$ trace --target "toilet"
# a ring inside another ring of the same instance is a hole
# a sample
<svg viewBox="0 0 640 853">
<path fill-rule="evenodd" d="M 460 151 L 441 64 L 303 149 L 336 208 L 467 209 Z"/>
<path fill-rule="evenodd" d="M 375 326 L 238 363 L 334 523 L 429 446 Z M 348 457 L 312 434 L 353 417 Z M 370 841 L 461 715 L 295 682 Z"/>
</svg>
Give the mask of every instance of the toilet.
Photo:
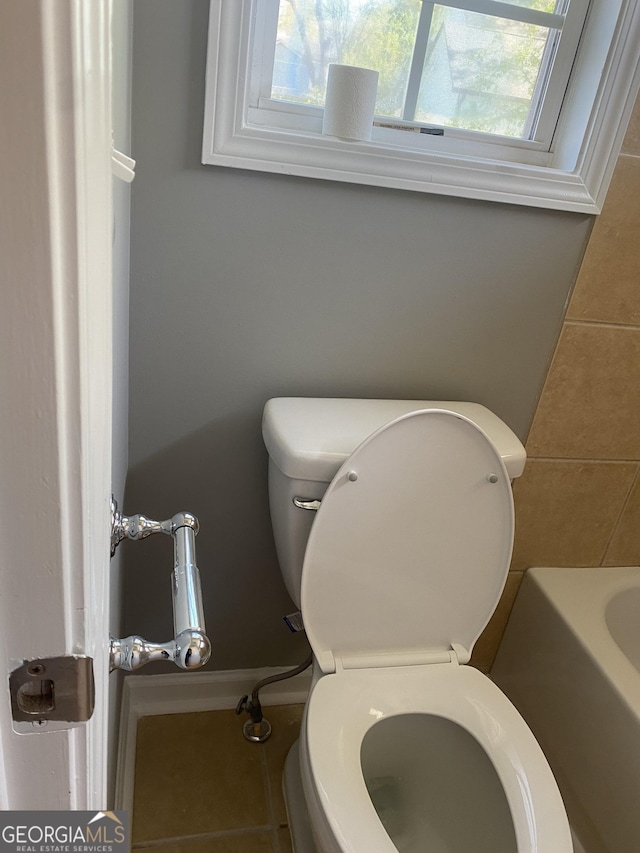
<svg viewBox="0 0 640 853">
<path fill-rule="evenodd" d="M 467 664 L 475 642 L 497 606 L 507 575 L 513 542 L 514 518 L 511 480 L 523 473 L 525 450 L 510 429 L 485 407 L 470 402 L 276 398 L 265 404 L 262 433 L 269 456 L 269 497 L 277 552 L 287 591 L 300 609 L 314 657 L 312 684 L 298 740 L 287 758 L 283 783 L 294 853 L 571 853 L 571 834 L 557 785 L 538 743 L 514 707 L 489 678 Z"/>
</svg>

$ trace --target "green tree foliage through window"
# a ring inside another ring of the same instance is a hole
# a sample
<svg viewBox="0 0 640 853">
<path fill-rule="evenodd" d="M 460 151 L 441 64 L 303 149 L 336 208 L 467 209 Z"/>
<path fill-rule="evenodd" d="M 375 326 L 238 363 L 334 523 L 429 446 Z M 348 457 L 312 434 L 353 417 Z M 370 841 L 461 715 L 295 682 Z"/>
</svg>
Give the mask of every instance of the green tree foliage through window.
<svg viewBox="0 0 640 853">
<path fill-rule="evenodd" d="M 395 118 L 403 117 L 453 127 L 518 137 L 527 135 L 540 77 L 544 72 L 557 33 L 544 27 L 432 3 L 429 35 L 415 112 L 406 116 L 405 101 L 423 0 L 281 0 L 271 97 L 323 107 L 329 63 L 342 63 L 376 69 L 380 74 L 376 113 Z M 512 5 L 553 13 L 563 4 L 563 0 L 511 0 Z"/>
<path fill-rule="evenodd" d="M 380 74 L 376 110 L 379 114 L 394 117 L 401 117 L 407 84 L 420 7 L 420 0 L 388 0 L 388 2 L 370 2 L 360 11 L 358 29 L 345 45 L 344 63 L 378 70 Z"/>
<path fill-rule="evenodd" d="M 377 69 L 380 73 L 377 113 L 396 117 L 401 114 L 420 8 L 422 0 L 338 0 L 281 0 L 278 33 L 277 64 L 286 47 L 288 74 L 274 67 L 274 97 L 323 106 L 328 67 L 332 62 Z M 287 81 L 302 79 L 308 81 L 305 87 L 288 86 Z M 300 76 L 299 69 L 302 64 L 305 73 Z"/>
</svg>

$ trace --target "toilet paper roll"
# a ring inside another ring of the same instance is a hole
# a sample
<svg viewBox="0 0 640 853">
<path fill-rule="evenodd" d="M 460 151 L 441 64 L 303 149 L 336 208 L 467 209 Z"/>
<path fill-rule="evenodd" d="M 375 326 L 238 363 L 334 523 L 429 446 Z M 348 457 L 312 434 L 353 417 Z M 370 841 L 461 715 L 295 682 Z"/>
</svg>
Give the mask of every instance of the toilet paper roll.
<svg viewBox="0 0 640 853">
<path fill-rule="evenodd" d="M 347 65 L 331 64 L 328 73 L 322 133 L 350 140 L 370 140 L 375 107 L 379 74 L 378 71 Z"/>
</svg>

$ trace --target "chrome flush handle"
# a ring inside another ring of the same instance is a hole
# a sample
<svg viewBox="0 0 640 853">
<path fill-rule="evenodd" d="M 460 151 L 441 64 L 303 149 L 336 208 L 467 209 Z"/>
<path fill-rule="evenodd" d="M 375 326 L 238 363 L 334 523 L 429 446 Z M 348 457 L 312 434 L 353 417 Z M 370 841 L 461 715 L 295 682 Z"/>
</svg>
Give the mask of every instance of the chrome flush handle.
<svg viewBox="0 0 640 853">
<path fill-rule="evenodd" d="M 294 505 L 298 508 L 309 511 L 316 511 L 320 508 L 321 504 L 321 500 L 319 499 L 306 498 L 298 497 L 294 497 L 292 500 Z"/>
<path fill-rule="evenodd" d="M 150 661 L 161 660 L 173 661 L 178 667 L 187 670 L 197 669 L 207 662 L 211 653 L 211 645 L 206 633 L 199 571 L 196 564 L 195 539 L 199 526 L 196 517 L 189 513 L 179 513 L 164 521 L 155 521 L 142 515 L 124 516 L 119 512 L 116 501 L 112 496 L 111 511 L 111 555 L 123 538 L 138 540 L 155 533 L 164 533 L 174 538 L 174 567 L 172 575 L 172 589 L 174 624 L 174 639 L 164 643 L 152 643 L 136 635 L 120 639 L 110 638 L 110 669 L 136 670 Z"/>
</svg>

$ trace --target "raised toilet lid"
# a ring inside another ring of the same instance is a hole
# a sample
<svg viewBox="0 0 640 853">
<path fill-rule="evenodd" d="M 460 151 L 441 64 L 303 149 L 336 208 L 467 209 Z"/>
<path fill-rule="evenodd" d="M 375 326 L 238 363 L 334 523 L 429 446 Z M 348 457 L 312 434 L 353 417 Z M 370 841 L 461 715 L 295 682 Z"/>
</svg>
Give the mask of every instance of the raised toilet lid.
<svg viewBox="0 0 640 853">
<path fill-rule="evenodd" d="M 366 439 L 342 465 L 326 491 L 311 530 L 304 561 L 302 579 L 302 608 L 309 641 L 324 672 L 335 671 L 337 657 L 345 668 L 443 660 L 456 643 L 469 653 L 496 607 L 506 579 L 513 543 L 514 518 L 511 485 L 500 455 L 481 429 L 467 418 L 448 411 L 431 409 L 410 413 L 391 422 Z"/>
</svg>

